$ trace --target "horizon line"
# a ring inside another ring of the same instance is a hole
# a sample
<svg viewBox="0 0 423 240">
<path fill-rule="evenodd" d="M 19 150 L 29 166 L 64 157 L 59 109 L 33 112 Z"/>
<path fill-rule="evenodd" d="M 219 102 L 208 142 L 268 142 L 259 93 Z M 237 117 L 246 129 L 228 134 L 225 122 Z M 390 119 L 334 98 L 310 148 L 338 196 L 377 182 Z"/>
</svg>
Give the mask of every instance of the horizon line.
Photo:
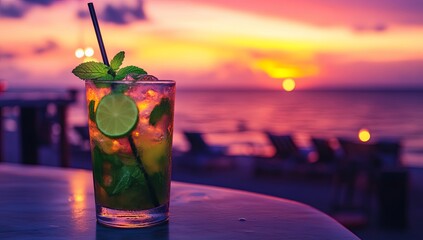
<svg viewBox="0 0 423 240">
<path fill-rule="evenodd" d="M 363 88 L 355 87 L 322 87 L 299 89 L 295 89 L 291 92 L 307 92 L 330 91 L 360 91 L 364 92 L 368 91 L 370 92 L 374 91 L 395 92 L 418 92 L 423 91 L 423 85 L 418 87 L 405 87 L 401 88 L 395 87 L 367 87 Z M 288 92 L 282 89 L 245 87 L 208 87 L 176 87 L 180 91 L 265 91 Z M 54 86 L 50 87 L 8 87 L 3 93 L 8 91 L 13 92 L 17 91 L 40 90 L 61 90 L 63 91 L 75 89 L 76 90 L 83 90 L 85 86 L 77 87 L 71 86 L 65 87 Z"/>
</svg>

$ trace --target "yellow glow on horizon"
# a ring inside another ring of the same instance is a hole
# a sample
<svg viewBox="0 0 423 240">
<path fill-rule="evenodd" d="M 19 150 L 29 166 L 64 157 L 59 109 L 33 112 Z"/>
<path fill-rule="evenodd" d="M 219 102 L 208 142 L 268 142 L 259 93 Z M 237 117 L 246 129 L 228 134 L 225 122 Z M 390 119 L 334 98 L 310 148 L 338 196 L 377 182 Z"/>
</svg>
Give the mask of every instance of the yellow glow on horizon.
<svg viewBox="0 0 423 240">
<path fill-rule="evenodd" d="M 358 135 L 359 140 L 363 142 L 367 142 L 369 141 L 371 137 L 370 133 L 368 129 L 360 129 Z"/>
<path fill-rule="evenodd" d="M 294 80 L 289 78 L 290 79 L 286 79 L 282 82 L 282 86 L 285 91 L 290 92 L 294 90 L 296 86 L 296 84 Z"/>
<path fill-rule="evenodd" d="M 294 77 L 300 77 L 301 73 L 300 73 L 299 69 L 292 68 L 286 67 L 287 68 L 280 67 L 282 68 L 276 68 L 272 69 L 267 73 L 273 78 L 277 78 Z"/>
<path fill-rule="evenodd" d="M 278 79 L 289 78 L 298 78 L 312 76 L 316 76 L 319 72 L 318 67 L 313 65 L 307 64 L 303 64 L 301 63 L 297 65 L 287 64 L 283 64 L 275 60 L 264 59 L 257 61 L 254 66 L 258 69 L 264 71 L 269 77 Z"/>
<path fill-rule="evenodd" d="M 132 55 L 127 54 L 128 56 L 127 61 L 139 61 L 143 58 L 148 60 L 149 70 L 151 67 L 166 68 L 167 71 L 179 71 L 183 69 L 189 69 L 189 73 L 194 74 L 201 71 L 217 68 L 216 67 L 220 64 L 231 58 L 231 53 L 226 52 L 221 49 L 211 46 L 200 44 L 193 42 L 182 42 L 178 40 L 171 42 L 167 40 L 156 37 L 147 41 L 146 41 L 144 46 L 136 49 Z"/>
</svg>

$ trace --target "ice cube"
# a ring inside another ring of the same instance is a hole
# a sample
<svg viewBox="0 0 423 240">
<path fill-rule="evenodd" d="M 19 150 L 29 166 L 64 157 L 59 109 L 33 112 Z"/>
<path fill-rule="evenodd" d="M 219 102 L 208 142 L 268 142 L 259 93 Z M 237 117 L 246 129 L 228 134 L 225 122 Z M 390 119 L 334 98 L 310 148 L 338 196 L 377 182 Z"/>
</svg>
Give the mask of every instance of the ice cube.
<svg viewBox="0 0 423 240">
<path fill-rule="evenodd" d="M 126 76 L 123 80 L 124 81 L 136 81 L 140 78 L 140 74 L 133 74 L 131 73 L 127 75 Z"/>
<path fill-rule="evenodd" d="M 158 92 L 152 89 L 148 89 L 150 90 L 147 90 L 145 94 L 145 98 L 151 100 L 157 100 L 159 96 Z"/>
<path fill-rule="evenodd" d="M 157 129 L 152 133 L 151 138 L 151 140 L 155 142 L 160 142 L 165 138 L 165 134 L 163 130 L 161 129 Z"/>
<path fill-rule="evenodd" d="M 156 81 L 159 79 L 155 77 L 156 76 L 145 74 L 138 74 L 130 73 L 122 80 L 125 81 Z"/>
<path fill-rule="evenodd" d="M 151 75 L 145 74 L 147 75 L 142 75 L 141 79 L 138 80 L 145 81 L 158 81 L 158 78 L 152 75 Z"/>
</svg>

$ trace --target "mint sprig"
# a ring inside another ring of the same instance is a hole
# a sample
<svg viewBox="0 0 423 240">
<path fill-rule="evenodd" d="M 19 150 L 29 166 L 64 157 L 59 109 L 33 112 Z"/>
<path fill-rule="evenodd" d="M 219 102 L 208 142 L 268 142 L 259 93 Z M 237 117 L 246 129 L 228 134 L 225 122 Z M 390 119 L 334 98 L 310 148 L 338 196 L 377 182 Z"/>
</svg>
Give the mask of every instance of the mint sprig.
<svg viewBox="0 0 423 240">
<path fill-rule="evenodd" d="M 105 65 L 104 63 L 91 61 L 80 64 L 72 70 L 73 74 L 83 80 L 97 80 L 114 81 L 118 81 L 122 80 L 129 74 L 139 75 L 140 74 L 148 74 L 144 69 L 134 66 L 129 66 L 120 68 L 122 64 L 125 57 L 125 51 L 121 51 L 115 55 L 111 61 L 109 66 Z"/>
<path fill-rule="evenodd" d="M 137 75 L 142 74 L 146 74 L 146 71 L 138 67 L 134 66 L 131 65 L 120 69 L 117 73 L 115 77 L 115 80 L 121 80 L 125 78 L 128 74 L 132 74 Z"/>
<path fill-rule="evenodd" d="M 106 76 L 109 70 L 109 67 L 102 63 L 96 62 L 86 62 L 79 65 L 74 69 L 73 69 L 72 73 L 78 77 L 84 80 L 93 79 L 97 79 Z"/>
<path fill-rule="evenodd" d="M 94 123 L 95 121 L 95 101 L 93 100 L 92 99 L 89 103 L 88 110 L 89 108 L 89 119 L 93 121 Z"/>
<path fill-rule="evenodd" d="M 115 77 L 112 75 L 108 73 L 107 74 L 103 76 L 96 79 L 96 80 L 111 81 L 115 80 Z"/>
<path fill-rule="evenodd" d="M 125 53 L 124 51 L 120 51 L 120 52 L 116 54 L 113 58 L 110 63 L 110 67 L 116 72 L 120 67 L 122 64 L 125 57 Z"/>
<path fill-rule="evenodd" d="M 155 106 L 150 115 L 149 124 L 153 126 L 155 126 L 161 119 L 164 115 L 166 115 L 170 116 L 171 112 L 171 107 L 172 109 L 171 103 L 169 98 L 162 98 L 159 104 Z"/>
</svg>

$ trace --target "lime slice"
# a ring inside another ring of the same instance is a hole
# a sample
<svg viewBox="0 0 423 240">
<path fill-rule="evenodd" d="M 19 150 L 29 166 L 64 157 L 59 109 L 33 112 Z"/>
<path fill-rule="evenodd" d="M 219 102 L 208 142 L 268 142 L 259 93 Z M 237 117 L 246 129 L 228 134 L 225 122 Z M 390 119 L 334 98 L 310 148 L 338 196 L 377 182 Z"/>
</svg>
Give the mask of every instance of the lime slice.
<svg viewBox="0 0 423 240">
<path fill-rule="evenodd" d="M 138 117 L 138 109 L 136 103 L 129 97 L 125 95 L 121 94 L 116 94 L 112 93 L 112 94 L 107 95 L 101 99 L 96 110 L 95 120 L 98 128 L 103 134 L 109 137 L 114 138 L 121 137 L 127 135 L 134 128 L 137 123 Z"/>
</svg>

